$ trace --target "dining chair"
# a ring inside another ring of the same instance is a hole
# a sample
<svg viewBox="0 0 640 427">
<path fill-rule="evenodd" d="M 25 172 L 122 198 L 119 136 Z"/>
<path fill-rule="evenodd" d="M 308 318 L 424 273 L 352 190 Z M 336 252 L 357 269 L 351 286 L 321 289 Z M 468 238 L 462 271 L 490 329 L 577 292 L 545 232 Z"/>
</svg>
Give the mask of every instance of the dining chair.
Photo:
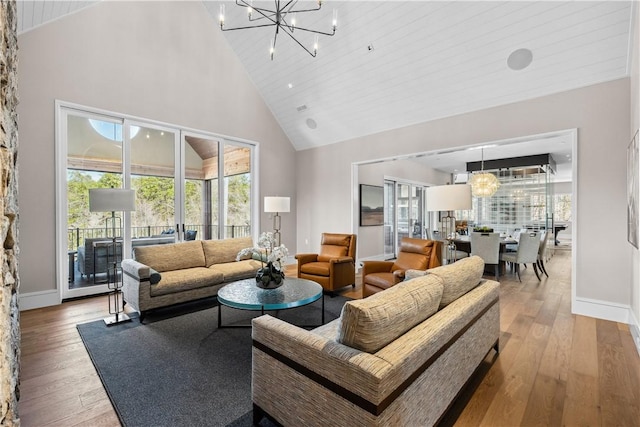
<svg viewBox="0 0 640 427">
<path fill-rule="evenodd" d="M 454 262 L 460 259 L 471 256 L 466 252 L 458 250 L 454 247 L 451 247 L 448 242 L 441 234 L 439 230 L 433 230 L 432 235 L 432 240 L 443 241 L 442 255 L 442 259 L 444 264 L 449 264 Z"/>
<path fill-rule="evenodd" d="M 494 266 L 494 271 L 497 282 L 499 279 L 500 249 L 500 233 L 491 233 L 471 232 L 470 237 L 471 255 L 479 256 L 484 260 L 485 264 Z"/>
<path fill-rule="evenodd" d="M 538 254 L 537 264 L 541 271 L 548 277 L 549 277 L 548 273 L 545 267 L 544 262 L 547 256 L 547 245 L 550 237 L 550 233 L 543 231 L 540 237 L 540 244 Z"/>
<path fill-rule="evenodd" d="M 541 280 L 538 270 L 538 259 L 541 239 L 538 232 L 527 232 L 520 234 L 518 242 L 518 248 L 516 252 L 506 252 L 500 255 L 500 259 L 505 262 L 513 263 L 515 266 L 515 270 L 519 281 L 521 281 L 520 272 L 520 264 L 524 264 L 531 263 L 537 278 Z"/>
</svg>

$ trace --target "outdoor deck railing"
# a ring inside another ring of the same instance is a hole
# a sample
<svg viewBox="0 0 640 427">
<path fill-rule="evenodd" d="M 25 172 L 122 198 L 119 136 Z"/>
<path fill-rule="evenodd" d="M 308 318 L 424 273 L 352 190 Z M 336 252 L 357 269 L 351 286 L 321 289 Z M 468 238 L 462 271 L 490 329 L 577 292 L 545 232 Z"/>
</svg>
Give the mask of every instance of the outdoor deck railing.
<svg viewBox="0 0 640 427">
<path fill-rule="evenodd" d="M 85 239 L 90 238 L 103 238 L 108 239 L 112 238 L 112 230 L 104 227 L 98 228 L 69 228 L 67 233 L 68 249 L 70 251 L 75 250 L 84 244 Z M 165 231 L 172 229 L 174 227 L 157 225 L 150 225 L 148 226 L 132 227 L 132 238 L 137 238 L 159 236 Z M 210 239 L 218 239 L 218 225 L 189 225 L 185 224 L 185 230 L 191 230 L 196 231 L 196 239 L 202 239 L 205 234 L 205 227 L 209 228 L 208 235 Z M 225 236 L 229 238 L 250 236 L 251 230 L 250 226 L 246 225 L 230 225 L 225 227 Z M 121 229 L 116 230 L 117 237 L 121 237 Z"/>
</svg>

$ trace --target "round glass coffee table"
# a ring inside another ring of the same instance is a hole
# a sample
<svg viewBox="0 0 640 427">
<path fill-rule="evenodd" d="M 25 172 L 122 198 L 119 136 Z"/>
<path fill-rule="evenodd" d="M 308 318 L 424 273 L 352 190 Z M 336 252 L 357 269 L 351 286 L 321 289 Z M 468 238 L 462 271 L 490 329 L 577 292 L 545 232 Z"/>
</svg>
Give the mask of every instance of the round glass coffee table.
<svg viewBox="0 0 640 427">
<path fill-rule="evenodd" d="M 251 325 L 222 325 L 221 314 L 223 305 L 229 307 L 243 310 L 260 311 L 262 315 L 267 311 L 285 310 L 310 304 L 322 298 L 321 322 L 325 324 L 324 296 L 322 286 L 315 282 L 305 279 L 286 277 L 283 285 L 275 289 L 262 289 L 257 286 L 255 278 L 246 279 L 230 283 L 222 287 L 218 292 L 217 299 L 219 303 L 218 312 L 218 328 L 243 327 L 251 327 Z"/>
</svg>

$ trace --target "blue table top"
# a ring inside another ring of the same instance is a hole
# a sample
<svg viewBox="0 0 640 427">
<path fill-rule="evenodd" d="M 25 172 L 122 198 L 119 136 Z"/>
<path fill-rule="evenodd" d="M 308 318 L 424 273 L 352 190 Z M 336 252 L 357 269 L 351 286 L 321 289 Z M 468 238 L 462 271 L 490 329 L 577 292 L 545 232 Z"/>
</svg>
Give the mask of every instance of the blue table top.
<svg viewBox="0 0 640 427">
<path fill-rule="evenodd" d="M 283 285 L 275 289 L 262 289 L 257 286 L 255 278 L 246 279 L 230 283 L 221 288 L 218 292 L 217 298 L 219 302 L 227 306 L 240 309 L 251 310 L 276 310 L 293 308 L 309 304 L 321 298 L 323 293 L 323 287 L 315 282 L 306 279 L 292 278 L 286 277 Z"/>
</svg>

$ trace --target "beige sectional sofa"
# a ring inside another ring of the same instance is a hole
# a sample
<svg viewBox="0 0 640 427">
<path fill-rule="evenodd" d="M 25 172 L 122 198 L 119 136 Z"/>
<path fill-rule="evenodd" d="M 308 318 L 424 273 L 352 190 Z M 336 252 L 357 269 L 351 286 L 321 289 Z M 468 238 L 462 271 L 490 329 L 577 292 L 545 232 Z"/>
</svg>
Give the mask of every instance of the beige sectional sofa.
<svg viewBox="0 0 640 427">
<path fill-rule="evenodd" d="M 219 288 L 228 282 L 253 277 L 261 266 L 261 262 L 251 259 L 236 261 L 236 256 L 241 249 L 253 246 L 252 238 L 248 237 L 220 240 L 193 241 L 155 246 L 136 247 L 134 251 L 134 259 L 126 259 L 122 261 L 123 279 L 123 293 L 125 302 L 140 313 L 140 322 L 144 317 L 146 312 L 153 309 L 216 295 Z"/>
<path fill-rule="evenodd" d="M 254 406 L 254 424 L 266 415 L 284 425 L 324 426 L 330 425 L 359 426 L 430 426 L 438 422 L 483 360 L 494 349 L 497 353 L 499 346 L 499 283 L 482 279 L 484 264 L 480 257 L 470 257 L 449 265 L 431 269 L 419 276 L 364 299 L 346 302 L 339 319 L 310 331 L 300 328 L 268 315 L 261 316 L 253 320 L 252 398 Z"/>
</svg>

